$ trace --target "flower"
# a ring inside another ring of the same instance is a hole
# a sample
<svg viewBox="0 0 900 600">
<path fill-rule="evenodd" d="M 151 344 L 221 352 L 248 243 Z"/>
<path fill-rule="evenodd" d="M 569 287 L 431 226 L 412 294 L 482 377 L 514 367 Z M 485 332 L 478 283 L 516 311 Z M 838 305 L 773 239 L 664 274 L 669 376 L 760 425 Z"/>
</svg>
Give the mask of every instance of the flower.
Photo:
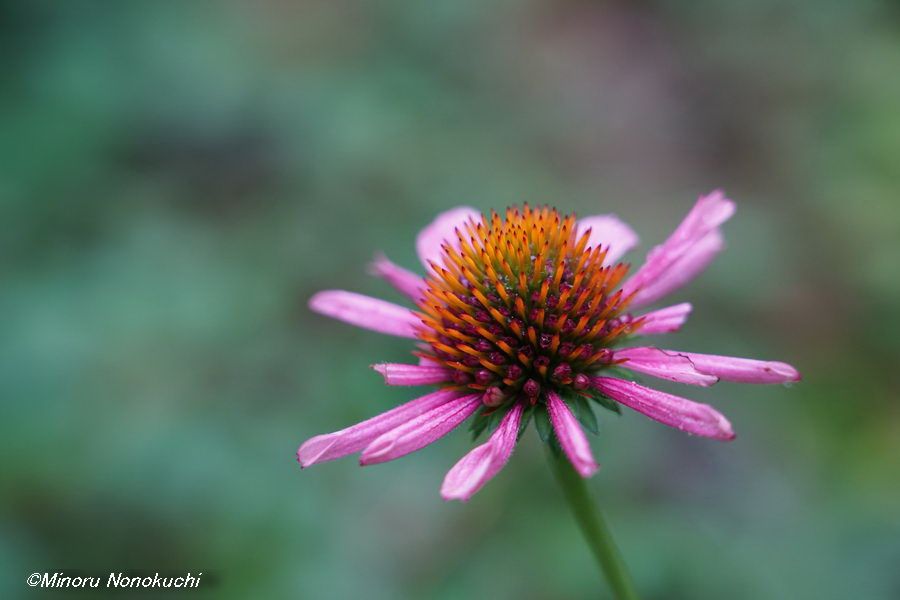
<svg viewBox="0 0 900 600">
<path fill-rule="evenodd" d="M 349 428 L 311 438 L 299 448 L 297 456 L 302 467 L 360 452 L 362 466 L 393 460 L 431 444 L 477 413 L 472 431 L 493 430 L 486 441 L 465 455 L 447 474 L 440 492 L 445 499 L 467 500 L 504 467 L 530 418 L 546 441 L 557 445 L 580 475 L 587 478 L 598 469 L 583 428 L 594 429 L 597 423 L 589 401 L 618 412 L 621 405 L 690 434 L 728 441 L 735 437 L 728 419 L 711 407 L 622 378 L 625 371 L 697 386 L 710 386 L 721 380 L 749 383 L 781 383 L 799 381 L 799 373 L 789 364 L 630 345 L 637 337 L 677 332 L 693 309 L 684 302 L 644 313 L 640 311 L 695 278 L 724 247 L 720 226 L 734 214 L 734 203 L 718 190 L 701 198 L 667 240 L 650 251 L 643 265 L 626 280 L 629 265 L 618 261 L 638 243 L 638 236 L 613 214 L 588 217 L 563 216 L 551 208 L 509 208 L 504 215 L 460 207 L 442 213 L 417 236 L 416 248 L 427 274 L 424 278 L 395 264 L 383 255 L 377 256 L 370 269 L 415 303 L 417 310 L 351 292 L 334 290 L 317 293 L 309 302 L 313 311 L 381 333 L 417 340 L 418 364 L 374 364 L 388 386 L 439 386 L 434 391 Z"/>
</svg>

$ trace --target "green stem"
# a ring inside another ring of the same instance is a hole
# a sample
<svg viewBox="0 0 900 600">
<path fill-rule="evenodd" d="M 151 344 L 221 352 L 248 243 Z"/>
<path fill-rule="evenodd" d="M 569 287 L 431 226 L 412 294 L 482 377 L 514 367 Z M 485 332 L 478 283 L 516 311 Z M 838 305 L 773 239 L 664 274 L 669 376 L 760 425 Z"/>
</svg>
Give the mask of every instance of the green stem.
<svg viewBox="0 0 900 600">
<path fill-rule="evenodd" d="M 548 447 L 548 457 L 568 503 L 586 539 L 616 598 L 620 600 L 638 600 L 623 560 L 613 540 L 600 510 L 595 507 L 584 479 L 575 471 L 567 459 L 559 452 L 555 452 Z"/>
</svg>

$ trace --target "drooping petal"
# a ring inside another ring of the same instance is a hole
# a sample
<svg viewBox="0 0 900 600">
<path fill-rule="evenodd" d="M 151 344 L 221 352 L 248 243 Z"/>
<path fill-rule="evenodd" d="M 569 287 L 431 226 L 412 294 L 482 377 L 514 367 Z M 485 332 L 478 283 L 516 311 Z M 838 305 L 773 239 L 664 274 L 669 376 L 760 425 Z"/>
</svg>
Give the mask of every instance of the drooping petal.
<svg viewBox="0 0 900 600">
<path fill-rule="evenodd" d="M 676 332 L 685 322 L 693 309 L 691 303 L 681 303 L 647 313 L 638 318 L 644 319 L 642 323 L 634 333 L 642 335 L 649 335 Z"/>
<path fill-rule="evenodd" d="M 718 190 L 700 198 L 682 222 L 664 243 L 653 248 L 648 254 L 646 261 L 638 270 L 622 287 L 626 295 L 633 293 L 653 285 L 659 278 L 671 271 L 677 271 L 681 274 L 670 275 L 674 278 L 664 286 L 660 284 L 655 290 L 637 294 L 631 304 L 635 307 L 646 305 L 687 282 L 707 266 L 721 246 L 721 238 L 717 235 L 709 236 L 734 213 L 734 203 Z M 699 245 L 700 249 L 694 249 Z"/>
<path fill-rule="evenodd" d="M 391 261 L 383 254 L 378 254 L 370 265 L 370 272 L 375 275 L 385 280 L 397 290 L 411 299 L 415 301 L 421 298 L 421 293 L 425 285 L 423 278 L 415 273 L 397 265 Z"/>
<path fill-rule="evenodd" d="M 800 373 L 791 365 L 781 362 L 756 360 L 752 359 L 684 352 L 665 349 L 665 353 L 678 354 L 684 356 L 691 360 L 697 370 L 707 374 L 715 376 L 723 380 L 744 383 L 755 383 L 766 384 L 796 382 L 801 379 Z"/>
<path fill-rule="evenodd" d="M 366 446 L 361 455 L 360 464 L 365 466 L 393 460 L 427 446 L 447 434 L 470 416 L 481 405 L 481 396 L 477 393 L 456 398 L 381 435 Z"/>
<path fill-rule="evenodd" d="M 554 392 L 547 392 L 547 408 L 552 426 L 562 449 L 577 472 L 583 477 L 588 477 L 595 473 L 599 467 L 594 458 L 586 436 L 572 413 L 561 398 Z"/>
<path fill-rule="evenodd" d="M 415 330 L 424 326 L 411 310 L 389 302 L 364 295 L 341 290 L 328 290 L 316 293 L 309 301 L 309 307 L 318 313 L 364 328 L 385 334 L 408 338 L 416 338 Z"/>
<path fill-rule="evenodd" d="M 577 226 L 577 235 L 579 239 L 586 231 L 590 230 L 588 246 L 608 248 L 604 264 L 614 264 L 638 243 L 639 239 L 637 235 L 629 226 L 614 215 L 596 215 L 579 219 Z"/>
<path fill-rule="evenodd" d="M 362 422 L 342 430 L 313 437 L 301 445 L 297 453 L 297 458 L 302 467 L 307 467 L 317 463 L 336 459 L 360 451 L 379 436 L 419 416 L 463 395 L 463 393 L 456 390 L 439 390 L 416 399 Z"/>
<path fill-rule="evenodd" d="M 718 382 L 719 378 L 700 371 L 687 356 L 677 353 L 672 353 L 651 347 L 634 347 L 614 351 L 614 360 L 625 359 L 626 361 L 618 366 L 626 369 L 660 378 L 682 383 L 707 387 Z"/>
<path fill-rule="evenodd" d="M 458 248 L 459 243 L 454 230 L 464 224 L 467 220 L 472 219 L 478 221 L 481 217 L 481 213 L 472 207 L 462 206 L 440 213 L 433 222 L 419 232 L 416 242 L 416 247 L 419 258 L 426 270 L 430 269 L 430 262 L 440 263 L 440 258 L 442 254 L 442 244 L 446 242 L 452 247 Z"/>
<path fill-rule="evenodd" d="M 632 303 L 636 305 L 648 305 L 662 298 L 691 281 L 705 270 L 725 247 L 724 239 L 717 229 L 711 232 L 692 246 L 664 272 L 641 288 L 635 296 Z"/>
<path fill-rule="evenodd" d="M 517 403 L 508 412 L 487 442 L 473 449 L 454 465 L 447 474 L 441 488 L 441 495 L 446 500 L 468 500 L 502 469 L 508 461 L 515 447 L 523 409 L 522 403 Z"/>
<path fill-rule="evenodd" d="M 372 364 L 373 369 L 382 375 L 387 385 L 402 386 L 412 386 L 427 385 L 451 381 L 451 374 L 449 370 L 431 363 L 431 366 L 390 363 Z"/>
<path fill-rule="evenodd" d="M 664 424 L 695 435 L 730 441 L 735 437 L 730 424 L 726 418 L 710 406 L 642 386 L 634 382 L 608 377 L 596 377 L 591 380 L 595 389 L 630 408 Z"/>
</svg>

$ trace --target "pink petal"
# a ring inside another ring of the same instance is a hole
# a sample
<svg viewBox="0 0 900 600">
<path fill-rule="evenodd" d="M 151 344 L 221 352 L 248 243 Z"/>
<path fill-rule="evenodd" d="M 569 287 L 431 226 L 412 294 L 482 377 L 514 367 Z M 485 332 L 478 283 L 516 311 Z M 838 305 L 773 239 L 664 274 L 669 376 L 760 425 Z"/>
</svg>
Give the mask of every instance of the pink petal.
<svg viewBox="0 0 900 600">
<path fill-rule="evenodd" d="M 586 436 L 574 416 L 561 398 L 554 392 L 547 392 L 547 410 L 557 438 L 563 451 L 577 472 L 583 477 L 588 477 L 595 473 L 599 467 L 595 461 Z"/>
<path fill-rule="evenodd" d="M 692 310 L 692 305 L 689 303 L 681 303 L 644 314 L 642 317 L 645 320 L 635 332 L 641 335 L 649 335 L 675 332 L 684 324 Z"/>
<path fill-rule="evenodd" d="M 523 408 L 522 403 L 517 403 L 505 416 L 488 441 L 472 450 L 456 463 L 447 474 L 441 488 L 441 495 L 446 500 L 459 500 L 466 501 L 478 491 L 502 469 L 508 461 L 516 444 Z"/>
<path fill-rule="evenodd" d="M 725 244 L 720 232 L 716 230 L 711 232 L 692 246 L 665 271 L 656 278 L 642 287 L 632 300 L 632 304 L 641 306 L 650 304 L 662 298 L 691 281 L 706 269 L 724 248 Z"/>
<path fill-rule="evenodd" d="M 579 219 L 577 226 L 577 235 L 579 239 L 586 231 L 590 230 L 588 246 L 593 247 L 601 246 L 608 249 L 604 264 L 614 264 L 627 252 L 637 245 L 639 238 L 635 232 L 615 215 L 597 215 Z"/>
<path fill-rule="evenodd" d="M 448 370 L 438 366 L 430 366 L 387 363 L 372 365 L 374 370 L 382 374 L 387 385 L 404 386 L 412 386 L 427 385 L 451 381 L 451 375 Z"/>
<path fill-rule="evenodd" d="M 390 335 L 408 338 L 416 338 L 416 330 L 424 326 L 411 310 L 386 301 L 355 293 L 339 290 L 329 290 L 316 293 L 309 301 L 309 307 L 316 312 L 364 328 Z"/>
<path fill-rule="evenodd" d="M 370 273 L 385 280 L 397 290 L 411 299 L 415 301 L 419 300 L 422 296 L 422 291 L 425 286 L 425 281 L 423 277 L 396 264 L 391 261 L 383 254 L 377 254 L 370 266 Z"/>
<path fill-rule="evenodd" d="M 718 378 L 698 370 L 689 358 L 681 354 L 673 353 L 650 347 L 635 347 L 614 351 L 614 359 L 627 359 L 620 367 L 656 377 L 690 385 L 709 386 L 718 382 Z"/>
<path fill-rule="evenodd" d="M 418 357 L 418 366 L 439 366 L 443 364 L 435 358 L 423 355 Z M 428 350 L 431 348 L 427 346 L 422 349 L 424 350 Z"/>
<path fill-rule="evenodd" d="M 458 239 L 454 230 L 470 219 L 480 221 L 481 213 L 472 207 L 461 206 L 439 214 L 432 223 L 425 227 L 417 236 L 416 247 L 419 258 L 426 269 L 430 269 L 430 261 L 440 265 L 443 253 L 442 244 L 446 243 L 455 248 L 459 247 Z"/>
<path fill-rule="evenodd" d="M 705 196 L 701 196 L 695 205 L 666 243 L 672 242 L 677 243 L 695 241 L 721 225 L 733 216 L 735 209 L 735 203 L 727 198 L 722 190 L 715 190 Z"/>
<path fill-rule="evenodd" d="M 447 434 L 470 416 L 481 404 L 481 394 L 474 394 L 456 398 L 383 434 L 370 443 L 363 451 L 360 460 L 361 465 L 369 465 L 393 460 L 427 446 Z"/>
<path fill-rule="evenodd" d="M 592 380 L 594 387 L 602 393 L 632 409 L 664 424 L 691 434 L 723 440 L 730 440 L 735 437 L 730 424 L 726 418 L 711 407 L 707 405 L 645 387 L 633 382 L 607 377 L 597 377 Z"/>
<path fill-rule="evenodd" d="M 348 428 L 335 432 L 314 437 L 306 441 L 297 451 L 297 458 L 303 468 L 316 463 L 333 460 L 361 450 L 379 436 L 397 427 L 462 395 L 458 390 L 440 390 L 409 402 Z"/>
<path fill-rule="evenodd" d="M 735 207 L 733 202 L 725 197 L 721 191 L 715 191 L 710 194 L 700 198 L 682 222 L 664 243 L 653 248 L 642 266 L 623 286 L 624 293 L 629 294 L 654 285 L 656 281 L 671 271 L 675 272 L 667 283 L 657 285 L 655 290 L 645 292 L 632 300 L 632 307 L 646 305 L 683 284 L 696 275 L 709 263 L 721 247 L 721 239 L 716 232 L 718 227 L 732 216 Z"/>
<path fill-rule="evenodd" d="M 800 373 L 792 366 L 782 362 L 766 361 L 751 359 L 666 350 L 667 353 L 676 353 L 689 358 L 698 371 L 718 377 L 722 380 L 745 383 L 782 383 L 795 382 L 801 379 Z"/>
</svg>

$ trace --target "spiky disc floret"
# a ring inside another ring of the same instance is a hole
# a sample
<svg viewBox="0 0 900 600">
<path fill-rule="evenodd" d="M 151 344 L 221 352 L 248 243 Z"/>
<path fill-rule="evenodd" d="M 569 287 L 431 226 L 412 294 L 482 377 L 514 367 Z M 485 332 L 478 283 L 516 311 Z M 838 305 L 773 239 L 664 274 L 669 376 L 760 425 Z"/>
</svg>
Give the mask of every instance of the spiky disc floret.
<svg viewBox="0 0 900 600">
<path fill-rule="evenodd" d="M 628 300 L 617 287 L 628 270 L 628 264 L 604 265 L 607 249 L 601 246 L 589 248 L 589 231 L 577 236 L 575 214 L 563 217 L 554 209 L 546 207 L 532 209 L 527 205 L 508 209 L 504 218 L 493 211 L 489 217 L 469 221 L 456 230 L 458 244 L 444 245 L 441 263 L 434 263 L 419 305 L 425 326 L 417 333 L 426 344 L 419 355 L 452 369 L 455 384 L 482 392 L 485 405 L 496 406 L 519 399 L 536 403 L 547 389 L 583 391 L 589 386 L 589 377 L 613 362 L 610 348 L 618 337 L 629 334 L 639 324 L 624 313 Z"/>
</svg>

